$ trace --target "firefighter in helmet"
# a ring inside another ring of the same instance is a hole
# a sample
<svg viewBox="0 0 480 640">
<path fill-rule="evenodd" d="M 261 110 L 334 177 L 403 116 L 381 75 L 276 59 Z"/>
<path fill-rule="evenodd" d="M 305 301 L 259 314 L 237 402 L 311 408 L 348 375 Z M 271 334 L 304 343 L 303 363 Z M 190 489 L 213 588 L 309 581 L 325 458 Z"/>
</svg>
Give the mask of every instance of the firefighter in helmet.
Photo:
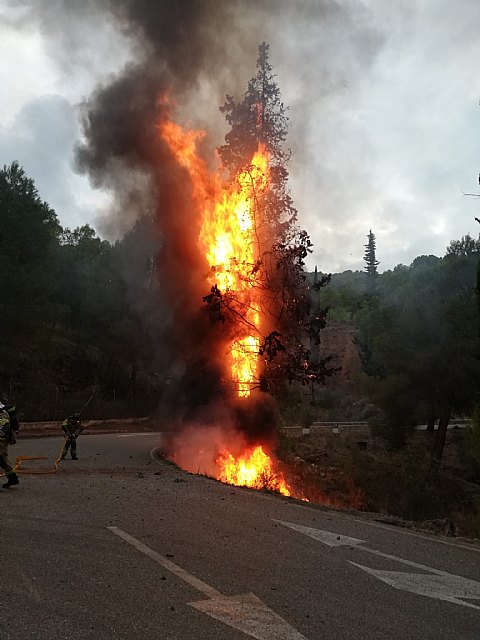
<svg viewBox="0 0 480 640">
<path fill-rule="evenodd" d="M 7 482 L 3 484 L 3 488 L 8 488 L 19 484 L 19 480 L 14 468 L 11 464 L 8 457 L 8 445 L 16 443 L 16 432 L 15 425 L 11 424 L 10 416 L 4 404 L 0 402 L 0 467 L 4 470 L 7 480 Z"/>
<path fill-rule="evenodd" d="M 67 417 L 62 424 L 62 429 L 64 433 L 65 443 L 61 455 L 61 459 L 62 461 L 65 457 L 70 447 L 72 461 L 73 460 L 77 460 L 77 448 L 76 441 L 78 437 L 83 430 L 79 414 L 74 414 Z"/>
</svg>

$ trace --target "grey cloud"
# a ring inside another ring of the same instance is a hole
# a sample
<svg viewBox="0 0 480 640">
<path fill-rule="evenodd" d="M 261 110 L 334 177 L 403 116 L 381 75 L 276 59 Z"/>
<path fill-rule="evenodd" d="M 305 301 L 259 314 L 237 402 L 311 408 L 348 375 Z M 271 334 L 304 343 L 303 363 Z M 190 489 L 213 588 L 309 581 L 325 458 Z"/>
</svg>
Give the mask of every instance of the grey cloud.
<svg viewBox="0 0 480 640">
<path fill-rule="evenodd" d="M 68 212 L 73 226 L 80 225 L 92 217 L 92 213 L 79 206 L 72 190 L 72 182 L 75 178 L 72 172 L 72 147 L 79 134 L 78 122 L 75 110 L 64 97 L 56 95 L 47 95 L 35 99 L 25 104 L 18 114 L 13 126 L 7 129 L 0 127 L 0 165 L 7 165 L 16 159 L 25 169 L 27 174 L 34 179 L 40 195 L 57 213 L 62 221 L 64 212 Z"/>
<path fill-rule="evenodd" d="M 478 33 L 480 6 L 476 0 L 428 0 L 419 4 L 406 0 L 390 3 L 379 0 L 244 0 L 161 2 L 98 0 L 34 0 L 13 4 L 27 6 L 29 24 L 39 24 L 65 73 L 96 68 L 105 51 L 122 59 L 115 78 L 102 78 L 101 85 L 85 106 L 84 114 L 91 112 L 100 96 L 122 103 L 118 91 L 130 78 L 132 91 L 140 86 L 136 99 L 152 102 L 156 93 L 141 82 L 154 76 L 157 89 L 166 81 L 174 87 L 179 113 L 196 126 L 205 126 L 212 134 L 212 145 L 221 143 L 226 128 L 217 109 L 227 92 L 240 97 L 253 72 L 258 43 L 266 39 L 270 44 L 271 59 L 286 104 L 290 105 L 292 128 L 287 142 L 295 154 L 291 164 L 292 187 L 301 225 L 309 231 L 316 247 L 308 266 L 317 263 L 322 270 L 362 267 L 363 239 L 371 227 L 384 251 L 381 268 L 392 268 L 398 260 L 410 263 L 418 253 L 442 252 L 450 240 L 471 230 L 474 215 L 478 215 L 478 200 L 462 198 L 461 191 L 476 191 L 478 108 L 476 61 L 480 52 Z M 110 143 L 104 136 L 105 154 L 97 147 L 83 147 L 83 169 L 90 167 L 93 182 L 116 192 L 116 203 L 110 215 L 96 225 L 111 237 L 124 231 L 135 219 L 135 202 L 144 210 L 150 206 L 144 162 L 111 152 Z M 156 115 L 147 109 L 146 127 Z M 114 113 L 111 125 L 121 126 Z M 135 130 L 135 117 L 128 122 Z"/>
</svg>

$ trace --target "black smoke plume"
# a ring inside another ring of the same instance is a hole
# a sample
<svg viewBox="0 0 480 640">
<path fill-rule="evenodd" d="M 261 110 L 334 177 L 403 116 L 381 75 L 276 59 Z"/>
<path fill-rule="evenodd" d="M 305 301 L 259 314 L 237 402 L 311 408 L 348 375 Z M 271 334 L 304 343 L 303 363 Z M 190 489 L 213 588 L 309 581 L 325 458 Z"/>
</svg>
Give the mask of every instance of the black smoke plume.
<svg viewBox="0 0 480 640">
<path fill-rule="evenodd" d="M 215 115 L 215 125 L 207 127 L 216 137 L 212 145 L 221 143 L 222 120 L 216 109 L 224 101 L 225 93 L 241 95 L 254 68 L 258 44 L 264 40 L 271 42 L 285 67 L 293 63 L 300 92 L 295 99 L 302 110 L 313 85 L 320 94 L 331 91 L 322 60 L 312 60 L 312 51 L 322 39 L 322 29 L 335 33 L 341 28 L 349 37 L 353 60 L 373 58 L 378 38 L 366 25 L 363 4 L 348 3 L 347 9 L 335 0 L 93 0 L 75 1 L 25 0 L 25 5 L 59 49 L 64 69 L 74 69 L 86 59 L 91 60 L 95 45 L 92 35 L 102 22 L 121 33 L 131 46 L 131 59 L 120 72 L 101 83 L 81 106 L 84 140 L 76 150 L 76 165 L 95 185 L 114 194 L 114 204 L 108 216 L 97 225 L 115 238 L 130 228 L 137 218 L 151 217 L 157 248 L 154 258 L 158 280 L 158 314 L 149 321 L 151 332 L 158 331 L 157 342 L 162 369 L 171 373 L 171 382 L 164 396 L 164 407 L 188 421 L 214 414 L 225 420 L 224 409 L 218 409 L 226 393 L 215 330 L 202 303 L 206 285 L 199 276 L 208 269 L 196 246 L 199 219 L 190 197 L 191 186 L 184 170 L 178 166 L 158 134 L 158 124 L 171 115 L 172 104 L 185 120 L 193 119 L 196 129 Z M 241 423 L 254 440 L 260 428 L 268 432 L 275 424 L 275 410 L 264 399 L 256 406 L 245 408 L 229 403 L 233 427 Z M 299 41 L 295 26 L 318 24 L 318 34 L 310 32 L 311 40 Z M 349 63 L 337 74 L 354 77 L 358 70 Z M 207 93 L 209 116 L 204 111 Z M 339 77 L 338 86 L 344 86 L 343 78 Z M 129 295 L 136 297 L 134 285 Z M 297 120 L 307 122 L 307 116 Z"/>
</svg>

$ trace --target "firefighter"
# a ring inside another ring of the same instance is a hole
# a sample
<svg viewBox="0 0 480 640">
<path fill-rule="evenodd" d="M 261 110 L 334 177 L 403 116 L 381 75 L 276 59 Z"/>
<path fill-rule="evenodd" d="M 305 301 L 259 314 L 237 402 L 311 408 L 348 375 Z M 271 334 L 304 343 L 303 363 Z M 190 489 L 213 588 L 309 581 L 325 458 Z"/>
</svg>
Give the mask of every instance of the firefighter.
<svg viewBox="0 0 480 640">
<path fill-rule="evenodd" d="M 19 484 L 19 480 L 17 475 L 8 458 L 8 445 L 16 443 L 16 429 L 11 424 L 10 417 L 3 403 L 0 403 L 0 466 L 5 472 L 7 479 L 7 483 L 3 484 L 3 488 L 8 488 Z"/>
<path fill-rule="evenodd" d="M 73 414 L 65 419 L 62 425 L 62 429 L 64 433 L 65 443 L 61 455 L 61 460 L 64 460 L 69 448 L 70 448 L 72 461 L 78 459 L 76 451 L 76 441 L 78 437 L 83 430 L 79 414 Z"/>
<path fill-rule="evenodd" d="M 7 403 L 4 407 L 4 409 L 9 415 L 11 433 L 10 440 L 10 444 L 16 444 L 18 434 L 20 427 L 16 413 L 16 407 L 14 403 Z"/>
</svg>

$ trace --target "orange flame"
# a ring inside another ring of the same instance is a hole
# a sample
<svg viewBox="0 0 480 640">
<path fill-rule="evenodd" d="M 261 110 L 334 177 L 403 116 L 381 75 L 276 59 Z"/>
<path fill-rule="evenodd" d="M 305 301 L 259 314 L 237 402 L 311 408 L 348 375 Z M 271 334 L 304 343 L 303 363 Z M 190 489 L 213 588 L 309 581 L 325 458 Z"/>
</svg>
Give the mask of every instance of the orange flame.
<svg viewBox="0 0 480 640">
<path fill-rule="evenodd" d="M 211 269 L 207 279 L 211 286 L 216 286 L 227 302 L 231 304 L 242 318 L 238 324 L 236 338 L 229 344 L 230 374 L 239 397 L 248 397 L 258 380 L 261 321 L 260 302 L 256 288 L 258 273 L 256 262 L 259 258 L 256 240 L 256 231 L 259 225 L 261 212 L 258 203 L 269 182 L 268 153 L 260 143 L 249 167 L 239 174 L 233 182 L 234 186 L 229 189 L 222 187 L 219 175 L 208 171 L 205 162 L 197 155 L 196 146 L 205 134 L 200 131 L 186 131 L 175 123 L 168 121 L 160 125 L 161 134 L 179 163 L 187 169 L 192 180 L 194 200 L 202 215 L 202 219 L 199 237 L 199 247 Z"/>
<path fill-rule="evenodd" d="M 281 473 L 275 472 L 272 460 L 263 450 L 262 446 L 258 446 L 253 449 L 248 450 L 241 456 L 235 459 L 233 455 L 228 452 L 224 452 L 217 458 L 216 462 L 220 470 L 218 479 L 225 483 L 250 487 L 258 489 L 265 488 L 277 491 L 286 496 L 290 496 L 291 492 Z"/>
<path fill-rule="evenodd" d="M 224 302 L 236 312 L 238 322 L 232 339 L 227 348 L 226 369 L 234 384 L 238 397 L 245 398 L 251 395 L 252 389 L 258 384 L 260 339 L 262 324 L 258 261 L 259 261 L 258 230 L 263 226 L 261 200 L 270 180 L 269 157 L 263 145 L 259 144 L 249 166 L 235 177 L 230 188 L 225 188 L 218 173 L 210 172 L 202 158 L 197 155 L 197 145 L 206 135 L 200 131 L 187 131 L 175 123 L 168 120 L 159 125 L 161 135 L 180 165 L 186 168 L 191 178 L 193 200 L 201 215 L 201 221 L 198 242 L 199 248 L 210 268 L 206 278 L 211 287 L 216 286 L 223 297 Z M 291 491 L 281 473 L 275 472 L 273 459 L 264 452 L 262 446 L 248 449 L 236 459 L 225 446 L 215 461 L 217 479 L 227 483 L 257 488 L 269 488 L 290 497 Z"/>
</svg>

